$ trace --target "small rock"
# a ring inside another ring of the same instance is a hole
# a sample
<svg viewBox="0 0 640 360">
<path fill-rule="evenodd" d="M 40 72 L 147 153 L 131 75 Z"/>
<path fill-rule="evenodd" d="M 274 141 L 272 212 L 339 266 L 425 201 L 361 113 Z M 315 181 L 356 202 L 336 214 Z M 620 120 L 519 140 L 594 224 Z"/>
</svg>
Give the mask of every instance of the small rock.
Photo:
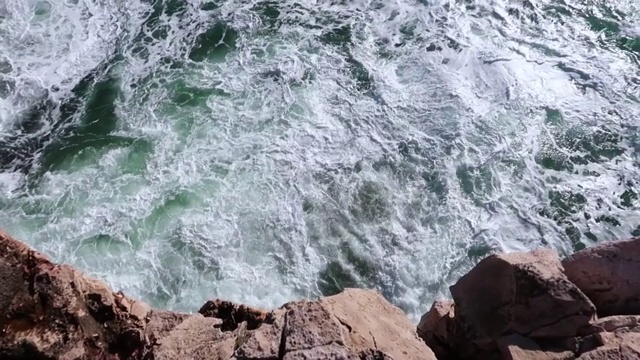
<svg viewBox="0 0 640 360">
<path fill-rule="evenodd" d="M 318 302 L 304 300 L 287 304 L 283 307 L 286 311 L 285 324 L 285 328 L 283 334 L 286 353 L 307 349 L 324 346 L 334 343 L 340 345 L 345 345 L 344 335 L 341 327 L 337 320 Z"/>
</svg>

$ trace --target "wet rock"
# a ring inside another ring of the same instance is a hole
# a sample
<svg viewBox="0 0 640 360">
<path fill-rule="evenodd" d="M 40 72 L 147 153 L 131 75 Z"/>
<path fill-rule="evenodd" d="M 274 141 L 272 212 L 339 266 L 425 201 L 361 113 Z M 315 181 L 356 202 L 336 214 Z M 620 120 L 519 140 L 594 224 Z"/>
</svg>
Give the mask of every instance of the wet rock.
<svg viewBox="0 0 640 360">
<path fill-rule="evenodd" d="M 490 348 L 493 343 L 505 334 L 513 333 L 525 336 L 542 337 L 568 337 L 576 335 L 579 329 L 591 321 L 595 313 L 595 307 L 580 290 L 564 276 L 560 262 L 555 253 L 549 250 L 537 250 L 530 253 L 517 253 L 493 255 L 486 258 L 450 288 L 455 304 L 456 325 L 462 329 L 469 341 L 477 346 Z"/>
<path fill-rule="evenodd" d="M 565 259 L 562 263 L 565 269 L 565 273 L 569 280 L 576 284 L 589 298 L 595 305 L 600 316 L 619 315 L 640 315 L 640 262 L 640 237 L 629 240 L 603 244 L 579 252 Z"/>
</svg>

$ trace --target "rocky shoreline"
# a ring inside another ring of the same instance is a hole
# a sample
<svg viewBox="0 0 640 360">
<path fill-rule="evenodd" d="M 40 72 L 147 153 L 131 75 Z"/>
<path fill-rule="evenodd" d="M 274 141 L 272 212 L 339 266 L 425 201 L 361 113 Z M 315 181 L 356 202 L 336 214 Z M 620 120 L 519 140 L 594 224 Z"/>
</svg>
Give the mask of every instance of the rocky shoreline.
<svg viewBox="0 0 640 360">
<path fill-rule="evenodd" d="M 263 310 L 221 300 L 208 301 L 197 313 L 189 314 L 156 309 L 112 290 L 103 282 L 90 278 L 71 266 L 52 263 L 47 257 L 0 231 L 0 359 L 106 359 L 110 360 L 227 359 L 241 360 L 352 359 L 637 359 L 640 355 L 640 239 L 605 244 L 579 252 L 562 261 L 551 250 L 538 250 L 527 253 L 498 254 L 487 257 L 451 287 L 452 301 L 436 301 L 416 328 L 405 314 L 375 291 L 360 289 L 347 289 L 340 294 L 313 301 L 305 300 L 290 302 L 275 310 Z"/>
</svg>

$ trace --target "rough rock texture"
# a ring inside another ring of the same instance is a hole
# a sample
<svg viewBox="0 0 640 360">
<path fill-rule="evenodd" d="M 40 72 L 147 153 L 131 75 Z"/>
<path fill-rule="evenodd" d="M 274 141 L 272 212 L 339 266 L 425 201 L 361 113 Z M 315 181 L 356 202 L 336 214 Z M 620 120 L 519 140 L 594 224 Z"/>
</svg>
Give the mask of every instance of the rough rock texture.
<svg viewBox="0 0 640 360">
<path fill-rule="evenodd" d="M 570 360 L 575 358 L 574 353 L 568 350 L 561 351 L 543 350 L 535 341 L 517 334 L 512 334 L 498 340 L 498 347 L 503 358 L 507 360 Z"/>
<path fill-rule="evenodd" d="M 306 300 L 288 303 L 273 312 L 219 300 L 212 300 L 203 305 L 198 314 L 188 314 L 152 309 L 148 305 L 112 291 L 103 283 L 85 276 L 71 266 L 54 264 L 45 257 L 0 231 L 0 359 L 49 360 L 55 359 L 68 360 L 93 359 L 116 360 L 228 359 L 239 360 L 355 359 L 362 360 L 397 359 L 436 359 L 430 349 L 418 337 L 412 324 L 402 311 L 389 303 L 376 291 L 349 289 L 340 294 L 315 301 Z"/>
<path fill-rule="evenodd" d="M 348 332 L 346 340 L 354 349 L 365 350 L 371 348 L 379 350 L 397 359 L 424 359 L 435 358 L 431 350 L 420 341 L 415 332 L 415 327 L 400 309 L 387 302 L 378 292 L 364 292 L 353 289 L 348 289 L 337 295 L 323 298 L 319 301 L 344 327 Z"/>
<path fill-rule="evenodd" d="M 456 307 L 456 317 L 464 326 L 467 337 L 477 343 L 490 342 L 506 333 L 514 333 L 534 337 L 559 337 L 576 335 L 579 328 L 589 323 L 595 314 L 595 307 L 580 290 L 564 276 L 560 262 L 556 254 L 549 250 L 539 250 L 529 253 L 518 253 L 494 255 L 484 259 L 473 269 L 450 288 Z"/>
<path fill-rule="evenodd" d="M 565 259 L 562 263 L 565 269 L 566 276 L 582 290 L 591 300 L 597 308 L 600 316 L 631 314 L 640 315 L 640 269 L 640 239 L 636 238 L 631 240 L 609 243 L 581 251 Z"/>
<path fill-rule="evenodd" d="M 435 301 L 430 310 L 422 316 L 417 328 L 417 333 L 434 352 L 438 359 L 447 358 L 451 353 L 451 348 L 455 335 L 455 326 L 454 322 L 455 312 L 455 307 L 453 301 Z"/>
<path fill-rule="evenodd" d="M 584 353 L 577 358 L 580 360 L 586 360 L 623 359 L 625 360 L 640 359 L 640 333 L 634 332 L 616 332 L 616 333 L 607 333 L 603 345 L 593 350 Z"/>
<path fill-rule="evenodd" d="M 0 233 L 0 291 L 3 295 L 0 299 L 0 332 L 0 359 L 95 359 L 141 358 L 145 353 L 143 325 L 151 308 L 119 293 L 113 293 L 103 282 L 88 278 L 70 266 L 53 264 L 43 255 L 12 239 L 6 233 Z"/>
<path fill-rule="evenodd" d="M 487 257 L 450 288 L 455 302 L 437 301 L 422 318 L 417 329 L 418 334 L 434 351 L 439 359 L 512 359 L 517 360 L 540 359 L 554 360 L 571 359 L 640 359 L 640 317 L 638 308 L 640 292 L 640 238 L 628 241 L 606 244 L 579 252 L 563 261 L 564 269 L 554 252 L 539 250 L 528 253 L 501 254 Z M 597 318 L 596 313 L 602 315 L 616 315 Z"/>
</svg>

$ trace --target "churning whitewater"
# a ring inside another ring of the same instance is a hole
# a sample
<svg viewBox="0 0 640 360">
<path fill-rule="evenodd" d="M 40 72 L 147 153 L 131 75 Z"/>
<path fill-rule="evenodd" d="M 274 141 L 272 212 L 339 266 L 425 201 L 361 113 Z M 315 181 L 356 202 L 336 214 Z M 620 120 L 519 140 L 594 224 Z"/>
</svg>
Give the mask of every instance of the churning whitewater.
<svg viewBox="0 0 640 360">
<path fill-rule="evenodd" d="M 415 318 L 456 279 L 487 253 L 547 246 L 566 254 L 594 243 L 640 235 L 638 184 L 640 180 L 640 3 L 634 0 L 393 0 L 284 0 L 280 1 L 234 0 L 0 0 L 0 227 L 50 255 L 55 261 L 71 263 L 134 297 L 140 297 L 158 307 L 190 311 L 214 296 L 270 308 L 293 299 L 334 293 L 347 286 L 375 288 Z"/>
</svg>

